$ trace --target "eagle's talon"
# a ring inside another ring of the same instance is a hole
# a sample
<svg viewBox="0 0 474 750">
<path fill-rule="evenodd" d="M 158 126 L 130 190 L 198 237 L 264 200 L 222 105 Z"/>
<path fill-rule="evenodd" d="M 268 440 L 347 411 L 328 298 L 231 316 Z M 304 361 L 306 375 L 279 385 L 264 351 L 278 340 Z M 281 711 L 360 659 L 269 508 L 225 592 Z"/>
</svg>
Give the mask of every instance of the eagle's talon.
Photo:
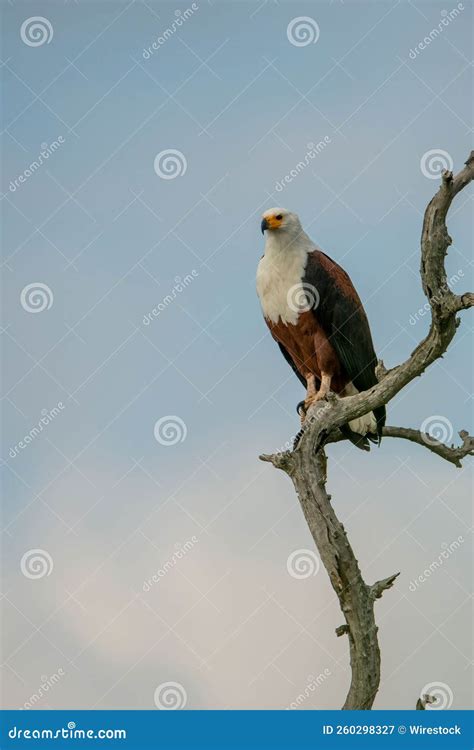
<svg viewBox="0 0 474 750">
<path fill-rule="evenodd" d="M 297 405 L 296 410 L 300 418 L 300 423 L 302 428 L 303 427 L 306 417 L 306 412 L 307 414 L 305 403 L 304 401 L 300 401 Z"/>
<path fill-rule="evenodd" d="M 306 411 L 307 412 L 312 405 L 321 398 L 318 392 L 309 396 L 305 399 L 304 403 Z"/>
<path fill-rule="evenodd" d="M 330 391 L 323 391 L 321 388 L 318 392 L 313 395 L 311 395 L 305 399 L 304 404 L 306 411 L 307 412 L 312 405 L 319 401 L 325 400 L 329 400 L 330 396 Z"/>
</svg>

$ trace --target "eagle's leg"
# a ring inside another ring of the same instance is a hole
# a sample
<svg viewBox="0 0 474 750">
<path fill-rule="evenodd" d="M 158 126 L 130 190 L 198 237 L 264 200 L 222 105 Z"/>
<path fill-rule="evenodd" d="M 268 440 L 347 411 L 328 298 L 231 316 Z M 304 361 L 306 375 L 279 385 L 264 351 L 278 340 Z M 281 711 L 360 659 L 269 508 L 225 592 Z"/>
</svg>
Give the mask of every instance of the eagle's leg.
<svg viewBox="0 0 474 750">
<path fill-rule="evenodd" d="M 316 401 L 325 398 L 329 394 L 331 387 L 331 382 L 332 376 L 328 373 L 323 372 L 321 375 L 321 385 L 317 395 Z"/>
<path fill-rule="evenodd" d="M 300 417 L 300 423 L 303 427 L 306 417 L 307 411 L 309 407 L 314 401 L 316 397 L 317 393 L 315 376 L 311 373 L 307 373 L 306 378 L 307 392 L 305 400 L 299 403 L 297 407 L 297 411 Z"/>
<path fill-rule="evenodd" d="M 304 403 L 306 411 L 308 410 L 311 405 L 317 401 L 325 398 L 330 391 L 331 381 L 331 375 L 322 371 L 321 376 L 321 382 L 319 390 L 316 390 L 315 377 L 314 375 L 307 375 L 307 395 Z"/>
<path fill-rule="evenodd" d="M 316 382 L 315 376 L 310 373 L 306 376 L 307 388 L 307 392 L 305 402 L 309 401 L 317 395 Z"/>
<path fill-rule="evenodd" d="M 326 372 L 321 372 L 321 384 L 319 387 L 319 391 L 316 390 L 314 375 L 311 375 L 312 381 L 312 389 L 309 388 L 309 378 L 307 381 L 308 385 L 307 392 L 304 404 L 307 411 L 311 405 L 315 403 L 315 401 L 320 401 L 327 396 L 331 388 L 331 375 Z"/>
</svg>

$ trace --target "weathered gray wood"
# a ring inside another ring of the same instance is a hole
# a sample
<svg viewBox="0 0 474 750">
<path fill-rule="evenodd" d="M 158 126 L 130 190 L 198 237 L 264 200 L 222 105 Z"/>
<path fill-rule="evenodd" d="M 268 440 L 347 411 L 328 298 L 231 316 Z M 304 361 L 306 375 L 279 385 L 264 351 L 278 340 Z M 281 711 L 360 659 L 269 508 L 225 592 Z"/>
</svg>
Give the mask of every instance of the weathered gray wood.
<svg viewBox="0 0 474 750">
<path fill-rule="evenodd" d="M 374 609 L 375 600 L 393 585 L 398 572 L 369 586 L 365 582 L 343 526 L 332 508 L 330 495 L 326 492 L 327 460 L 323 445 L 343 439 L 339 426 L 389 401 L 414 378 L 420 376 L 428 366 L 444 354 L 455 334 L 458 324 L 457 313 L 474 305 L 474 293 L 455 295 L 448 287 L 444 261 L 451 240 L 446 227 L 446 217 L 453 199 L 474 177 L 474 151 L 463 169 L 456 177 L 450 171 L 443 174 L 441 187 L 426 209 L 421 240 L 421 282 L 431 308 L 431 323 L 429 333 L 405 362 L 387 371 L 381 362 L 378 369 L 379 383 L 369 390 L 352 397 L 340 399 L 331 395 L 327 400 L 316 402 L 310 409 L 297 447 L 291 452 L 260 456 L 261 460 L 269 462 L 289 475 L 293 482 L 308 526 L 339 601 L 345 621 L 336 631 L 337 636 L 348 635 L 352 678 L 343 709 L 371 709 L 380 684 L 380 655 Z M 459 467 L 462 458 L 474 454 L 474 439 L 463 430 L 459 433 L 463 442 L 460 447 L 446 446 L 413 429 L 386 426 L 383 436 L 407 439 L 421 445 Z"/>
<path fill-rule="evenodd" d="M 458 433 L 462 441 L 461 445 L 457 447 L 453 445 L 449 446 L 442 443 L 433 437 L 416 429 L 392 426 L 386 425 L 383 429 L 383 437 L 388 437 L 404 439 L 417 444 L 427 449 L 451 463 L 458 468 L 462 467 L 462 459 L 469 455 L 474 455 L 474 438 L 470 436 L 466 430 L 462 430 Z M 326 443 L 339 442 L 345 439 L 344 435 L 338 430 L 334 430 L 329 436 Z"/>
</svg>

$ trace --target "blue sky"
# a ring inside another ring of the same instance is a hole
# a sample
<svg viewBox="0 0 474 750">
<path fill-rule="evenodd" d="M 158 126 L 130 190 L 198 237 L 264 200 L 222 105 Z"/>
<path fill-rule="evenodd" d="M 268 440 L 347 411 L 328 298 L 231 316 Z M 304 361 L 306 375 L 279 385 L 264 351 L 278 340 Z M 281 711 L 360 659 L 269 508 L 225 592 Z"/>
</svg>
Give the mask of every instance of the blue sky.
<svg viewBox="0 0 474 750">
<path fill-rule="evenodd" d="M 267 333 L 255 292 L 255 268 L 263 249 L 259 215 L 278 204 L 296 211 L 310 237 L 348 270 L 366 306 L 378 355 L 391 367 L 407 356 L 428 329 L 427 315 L 412 318 L 425 303 L 419 280 L 419 240 L 423 210 L 436 189 L 438 163 L 425 155 L 432 150 L 459 169 L 469 153 L 472 130 L 472 8 L 467 4 L 450 20 L 451 5 L 431 2 L 204 2 L 186 5 L 151 2 L 14 2 L 3 5 L 2 223 L 4 254 L 4 448 L 5 678 L 13 708 L 24 703 L 44 676 L 65 663 L 64 689 L 52 691 L 43 707 L 152 707 L 154 687 L 168 678 L 186 686 L 189 707 L 284 707 L 303 687 L 308 674 L 330 667 L 332 674 L 308 708 L 338 706 L 347 682 L 345 645 L 332 636 L 340 618 L 324 572 L 300 583 L 287 575 L 286 559 L 293 550 L 313 546 L 288 481 L 257 461 L 258 454 L 284 445 L 297 429 L 295 406 L 303 391 Z M 379 707 L 407 707 L 424 684 L 435 679 L 451 686 L 457 708 L 469 705 L 468 568 L 470 543 L 469 476 L 415 447 L 388 440 L 368 457 L 347 445 L 330 447 L 330 483 L 335 502 L 369 581 L 405 566 L 399 585 L 379 604 L 386 680 L 378 697 Z M 388 405 L 389 423 L 416 427 L 439 416 L 449 439 L 468 425 L 472 413 L 468 318 L 466 314 L 447 356 Z M 446 263 L 456 293 L 471 284 L 472 197 L 467 190 L 458 197 L 448 220 L 453 243 Z M 195 534 L 200 542 L 145 601 L 140 583 Z M 408 583 L 459 534 L 466 540 L 432 581 L 410 595 Z M 38 581 L 22 576 L 19 562 L 27 550 L 45 549 L 54 561 L 54 572 Z M 154 438 L 154 423 L 166 416 L 178 418 L 182 442 L 165 446 Z M 47 286 L 45 310 L 35 315 L 21 304 L 22 289 L 37 282 Z M 296 47 L 286 35 L 291 20 L 308 16 L 316 42 Z M 65 407 L 40 435 L 12 458 L 9 452 L 60 401 Z M 165 180 L 153 168 L 158 153 L 177 150 L 179 175 Z M 327 146 L 281 191 L 275 186 L 305 158 L 309 145 L 326 139 Z M 35 16 L 43 18 L 44 43 L 32 46 L 21 38 L 22 23 Z M 43 164 L 12 189 L 44 147 L 62 138 Z M 409 55 L 441 23 L 442 29 L 414 58 Z M 263 655 L 260 641 L 270 622 L 275 635 Z M 168 28 L 173 30 L 153 54 L 143 54 Z M 99 663 L 100 681 L 91 686 L 93 659 Z M 148 326 L 142 320 L 162 303 Z M 390 636 L 407 629 L 402 643 Z"/>
</svg>

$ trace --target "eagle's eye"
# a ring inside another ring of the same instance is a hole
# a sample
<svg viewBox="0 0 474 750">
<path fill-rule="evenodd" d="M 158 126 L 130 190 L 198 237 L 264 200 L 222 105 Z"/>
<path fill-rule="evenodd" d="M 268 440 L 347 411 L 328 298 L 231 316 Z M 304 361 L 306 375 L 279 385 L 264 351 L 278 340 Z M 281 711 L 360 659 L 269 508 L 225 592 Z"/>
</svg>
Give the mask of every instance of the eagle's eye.
<svg viewBox="0 0 474 750">
<path fill-rule="evenodd" d="M 282 214 L 277 214 L 275 218 L 279 221 L 281 221 L 283 217 Z"/>
</svg>

